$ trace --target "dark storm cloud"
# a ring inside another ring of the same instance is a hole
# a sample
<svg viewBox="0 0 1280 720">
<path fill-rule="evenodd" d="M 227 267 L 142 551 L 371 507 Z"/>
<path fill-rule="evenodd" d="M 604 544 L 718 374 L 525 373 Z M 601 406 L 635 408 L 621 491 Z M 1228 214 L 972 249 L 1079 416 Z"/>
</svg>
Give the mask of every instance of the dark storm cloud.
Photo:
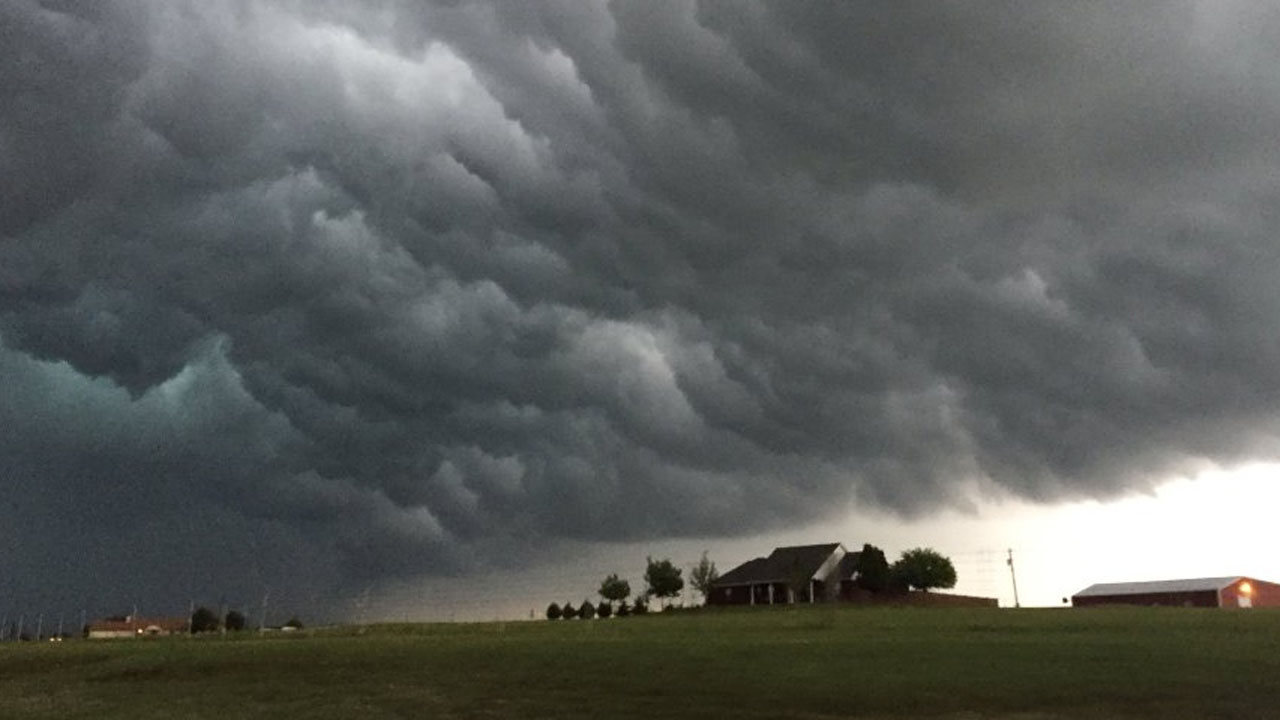
<svg viewBox="0 0 1280 720">
<path fill-rule="evenodd" d="M 758 531 L 806 522 L 862 502 L 913 514 L 972 501 L 975 492 L 1005 492 L 1040 500 L 1117 496 L 1207 461 L 1276 459 L 1280 379 L 1276 125 L 1280 124 L 1276 13 L 1263 4 L 1098 5 L 714 3 L 18 3 L 0 9 L 0 234 L 0 318 L 6 427 L 2 473 L 15 566 L 118 567 L 130 555 L 195 565 L 175 594 L 294 576 L 318 594 L 391 575 L 462 571 L 565 538 L 613 540 Z M 87 544 L 100 550 L 69 562 L 66 549 Z"/>
</svg>

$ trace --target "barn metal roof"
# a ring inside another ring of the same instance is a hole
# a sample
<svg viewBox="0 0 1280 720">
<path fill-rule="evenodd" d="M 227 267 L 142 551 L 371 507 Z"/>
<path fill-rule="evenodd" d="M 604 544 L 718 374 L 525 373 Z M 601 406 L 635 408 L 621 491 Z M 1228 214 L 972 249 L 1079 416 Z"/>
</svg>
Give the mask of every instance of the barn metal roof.
<svg viewBox="0 0 1280 720">
<path fill-rule="evenodd" d="M 1077 593 L 1076 597 L 1188 592 L 1217 591 L 1229 586 L 1244 578 L 1240 576 L 1201 578 L 1157 581 L 1094 584 Z"/>
</svg>

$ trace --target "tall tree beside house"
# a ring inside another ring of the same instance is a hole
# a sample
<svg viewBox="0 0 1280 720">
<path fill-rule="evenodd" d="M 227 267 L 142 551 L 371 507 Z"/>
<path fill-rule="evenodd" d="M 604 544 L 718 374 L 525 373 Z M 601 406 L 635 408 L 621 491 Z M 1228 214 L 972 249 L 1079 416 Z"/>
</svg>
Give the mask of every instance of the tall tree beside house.
<svg viewBox="0 0 1280 720">
<path fill-rule="evenodd" d="M 657 562 L 648 556 L 645 578 L 648 587 L 647 594 L 659 598 L 660 602 L 678 595 L 685 585 L 682 576 L 682 569 L 673 565 L 668 558 Z"/>
<path fill-rule="evenodd" d="M 630 595 L 631 591 L 628 581 L 619 578 L 617 574 L 611 574 L 602 581 L 598 594 L 603 598 L 611 603 L 616 602 L 623 601 Z"/>
<path fill-rule="evenodd" d="M 891 569 L 891 575 L 894 582 L 903 586 L 926 592 L 934 588 L 953 588 L 957 581 L 956 571 L 950 559 L 930 548 L 915 548 L 904 552 Z"/>
<path fill-rule="evenodd" d="M 857 575 L 854 582 L 856 586 L 871 592 L 881 592 L 889 588 L 890 582 L 890 566 L 882 549 L 870 544 L 864 544 L 858 558 L 855 568 Z"/>
<path fill-rule="evenodd" d="M 704 551 L 698 564 L 691 569 L 690 576 L 690 584 L 703 598 L 704 604 L 710 596 L 713 583 L 720 577 L 715 565 L 715 563 L 708 560 L 708 553 Z"/>
<path fill-rule="evenodd" d="M 206 607 L 201 606 L 195 610 L 191 618 L 191 633 L 197 633 L 212 632 L 217 630 L 219 625 L 219 620 L 217 614 L 212 610 Z"/>
<path fill-rule="evenodd" d="M 246 618 L 244 614 L 235 610 L 230 610 L 225 617 L 225 626 L 228 631 L 240 631 L 244 629 L 246 625 Z"/>
</svg>

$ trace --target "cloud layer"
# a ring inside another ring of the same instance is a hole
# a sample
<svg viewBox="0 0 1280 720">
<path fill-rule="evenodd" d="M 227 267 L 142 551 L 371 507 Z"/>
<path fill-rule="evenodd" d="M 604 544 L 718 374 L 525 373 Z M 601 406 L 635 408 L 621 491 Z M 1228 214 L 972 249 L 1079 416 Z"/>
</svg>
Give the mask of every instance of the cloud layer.
<svg viewBox="0 0 1280 720">
<path fill-rule="evenodd" d="M 1124 494 L 1203 463 L 1280 458 L 1280 226 L 1278 13 L 1266 3 L 1177 3 L 1151 7 L 741 3 L 43 2 L 16 0 L 0 11 L 0 420 L 0 490 L 13 577 L 58 576 L 49 593 L 192 593 L 288 582 L 320 595 L 384 579 L 525 561 L 558 539 L 619 540 L 759 532 L 827 517 L 862 503 L 914 515 L 1000 492 L 1043 501 Z M 104 579 L 143 566 L 130 588 Z"/>
</svg>

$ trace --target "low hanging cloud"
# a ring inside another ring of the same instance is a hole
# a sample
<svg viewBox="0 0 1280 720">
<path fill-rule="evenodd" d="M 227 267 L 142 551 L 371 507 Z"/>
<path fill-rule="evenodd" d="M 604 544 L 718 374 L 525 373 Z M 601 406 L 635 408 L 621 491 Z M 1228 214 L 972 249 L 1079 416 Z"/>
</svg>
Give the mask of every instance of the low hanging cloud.
<svg viewBox="0 0 1280 720">
<path fill-rule="evenodd" d="M 1266 3 L 1178 3 L 1147 7 L 756 3 L 42 2 L 15 0 L 0 9 L 0 247 L 0 479 L 11 577 L 35 578 L 63 568 L 47 593 L 188 593 L 289 582 L 317 594 L 420 573 L 454 573 L 535 558 L 540 543 L 740 534 L 807 523 L 861 505 L 912 514 L 969 504 L 978 492 L 1047 501 L 1120 496 L 1205 464 L 1280 458 L 1280 284 L 1277 12 Z M 128 587 L 103 578 L 132 568 Z"/>
</svg>

